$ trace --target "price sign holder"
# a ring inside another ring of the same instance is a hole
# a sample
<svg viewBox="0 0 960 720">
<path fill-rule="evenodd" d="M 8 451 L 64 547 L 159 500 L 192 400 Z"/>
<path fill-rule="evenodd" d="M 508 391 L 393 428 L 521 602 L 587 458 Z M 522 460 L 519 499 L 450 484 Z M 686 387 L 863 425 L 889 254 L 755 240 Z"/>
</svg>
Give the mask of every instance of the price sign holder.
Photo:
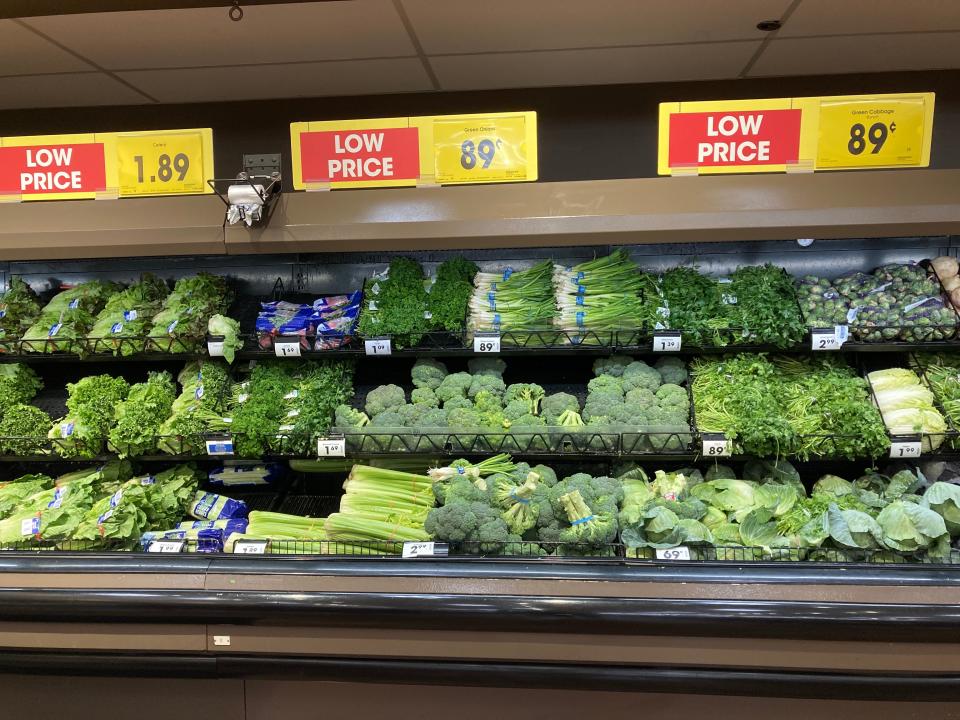
<svg viewBox="0 0 960 720">
<path fill-rule="evenodd" d="M 475 353 L 499 353 L 501 350 L 501 336 L 496 333 L 479 333 L 474 336 L 473 347 Z"/>
<path fill-rule="evenodd" d="M 919 433 L 914 435 L 900 435 L 891 437 L 890 457 L 896 459 L 908 459 L 921 457 L 922 451 L 922 437 Z"/>
<path fill-rule="evenodd" d="M 690 561 L 691 557 L 689 548 L 683 546 L 679 546 L 674 548 L 656 549 L 656 558 L 659 560 L 686 561 Z"/>
<path fill-rule="evenodd" d="M 709 458 L 724 457 L 728 457 L 732 455 L 732 441 L 728 439 L 724 433 L 713 433 L 705 432 L 701 433 L 702 447 L 702 455 Z"/>
<path fill-rule="evenodd" d="M 180 553 L 183 551 L 185 544 L 185 540 L 155 540 L 148 545 L 147 552 L 152 553 Z"/>
<path fill-rule="evenodd" d="M 326 437 L 317 439 L 318 447 L 317 452 L 318 458 L 337 457 L 345 457 L 346 453 L 346 441 L 344 437 Z"/>
<path fill-rule="evenodd" d="M 232 456 L 234 453 L 234 444 L 231 435 L 227 434 L 208 435 L 205 439 L 206 454 L 210 456 Z"/>
<path fill-rule="evenodd" d="M 212 133 L 211 129 L 186 129 L 180 130 L 115 133 L 117 187 L 121 197 L 210 193 L 207 180 L 214 178 Z"/>
<path fill-rule="evenodd" d="M 811 350 L 816 351 L 835 351 L 840 350 L 849 337 L 849 326 L 845 325 L 837 325 L 832 328 L 811 328 Z"/>
<path fill-rule="evenodd" d="M 365 354 L 369 356 L 388 356 L 392 354 L 392 342 L 390 337 L 381 337 L 368 339 L 364 340 Z"/>
<path fill-rule="evenodd" d="M 682 333 L 679 331 L 656 331 L 653 337 L 653 352 L 680 352 L 682 345 Z"/>
<path fill-rule="evenodd" d="M 536 114 L 529 112 L 432 117 L 432 130 L 434 157 L 431 164 L 435 165 L 437 182 L 441 184 L 454 184 L 484 182 L 532 181 L 537 179 L 537 167 Z"/>
<path fill-rule="evenodd" d="M 238 540 L 234 543 L 233 554 L 244 554 L 265 555 L 268 542 L 267 540 L 258 540 L 250 539 L 248 540 Z"/>
<path fill-rule="evenodd" d="M 402 558 L 406 559 L 424 557 L 446 557 L 449 553 L 449 544 L 430 541 L 424 541 L 422 542 L 403 542 Z"/>
<path fill-rule="evenodd" d="M 208 356 L 213 357 L 224 357 L 224 351 L 225 339 L 221 337 L 214 337 L 212 336 L 207 339 Z"/>
<path fill-rule="evenodd" d="M 280 358 L 301 357 L 301 353 L 302 349 L 300 336 L 277 336 L 273 342 L 273 346 L 276 357 Z"/>
</svg>

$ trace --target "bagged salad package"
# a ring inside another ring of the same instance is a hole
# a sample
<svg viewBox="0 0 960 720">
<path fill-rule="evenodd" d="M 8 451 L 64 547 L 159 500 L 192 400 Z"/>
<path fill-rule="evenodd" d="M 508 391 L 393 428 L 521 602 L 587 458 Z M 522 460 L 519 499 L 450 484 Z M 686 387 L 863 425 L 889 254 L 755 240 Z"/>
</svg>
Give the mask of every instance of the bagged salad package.
<svg viewBox="0 0 960 720">
<path fill-rule="evenodd" d="M 260 346 L 264 348 L 271 348 L 276 336 L 298 336 L 303 349 L 325 350 L 342 347 L 354 332 L 359 315 L 363 291 L 357 291 L 346 295 L 322 296 L 310 303 L 295 303 L 283 301 L 262 302 L 255 326 Z"/>
</svg>

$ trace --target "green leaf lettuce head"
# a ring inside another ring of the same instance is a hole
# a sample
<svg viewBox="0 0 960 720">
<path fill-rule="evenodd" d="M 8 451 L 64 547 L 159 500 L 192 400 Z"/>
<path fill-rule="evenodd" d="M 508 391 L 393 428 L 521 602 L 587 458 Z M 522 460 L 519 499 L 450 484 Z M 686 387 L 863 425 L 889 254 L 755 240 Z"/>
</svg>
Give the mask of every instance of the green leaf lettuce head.
<svg viewBox="0 0 960 720">
<path fill-rule="evenodd" d="M 156 449 L 159 430 L 164 421 L 169 417 L 176 392 L 172 377 L 168 372 L 150 372 L 147 382 L 135 384 L 131 387 L 127 399 L 116 406 L 116 425 L 109 431 L 109 448 L 122 457 L 148 454 Z"/>
<path fill-rule="evenodd" d="M 0 417 L 9 408 L 16 405 L 30 402 L 43 388 L 43 383 L 33 369 L 26 365 L 18 363 L 0 364 Z"/>
<path fill-rule="evenodd" d="M 28 405 L 22 404 L 8 408 L 0 424 L 0 449 L 3 453 L 11 455 L 35 455 L 44 453 L 44 442 L 51 425 L 50 417 L 42 409 Z"/>
</svg>

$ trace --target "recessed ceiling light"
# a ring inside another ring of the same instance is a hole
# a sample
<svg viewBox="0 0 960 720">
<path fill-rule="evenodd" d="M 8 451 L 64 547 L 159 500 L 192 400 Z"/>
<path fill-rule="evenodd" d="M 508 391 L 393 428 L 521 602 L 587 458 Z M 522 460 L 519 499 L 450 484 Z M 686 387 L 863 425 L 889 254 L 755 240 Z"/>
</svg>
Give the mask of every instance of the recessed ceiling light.
<svg viewBox="0 0 960 720">
<path fill-rule="evenodd" d="M 779 20 L 766 20 L 760 22 L 756 25 L 757 29 L 766 32 L 771 32 L 780 29 L 782 26 L 782 22 Z"/>
</svg>

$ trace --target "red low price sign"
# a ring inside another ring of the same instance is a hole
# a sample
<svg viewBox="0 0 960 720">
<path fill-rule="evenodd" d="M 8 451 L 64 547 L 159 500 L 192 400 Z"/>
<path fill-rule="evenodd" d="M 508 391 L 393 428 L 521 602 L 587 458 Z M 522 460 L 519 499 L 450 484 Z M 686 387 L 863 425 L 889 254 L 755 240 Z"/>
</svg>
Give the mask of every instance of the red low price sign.
<svg viewBox="0 0 960 720">
<path fill-rule="evenodd" d="M 300 139 L 303 182 L 309 183 L 338 183 L 345 182 L 358 183 L 416 179 L 420 177 L 419 140 L 417 127 L 308 132 L 301 134 Z"/>
<path fill-rule="evenodd" d="M 771 165 L 790 165 L 798 162 L 800 144 L 802 111 L 798 109 L 775 110 L 675 113 L 669 117 L 669 167 L 684 168 Z"/>
<path fill-rule="evenodd" d="M 24 195 L 63 193 L 92 193 L 103 190 L 106 186 L 106 174 L 104 145 L 99 143 L 0 147 L 0 193 L 18 193 Z"/>
</svg>

